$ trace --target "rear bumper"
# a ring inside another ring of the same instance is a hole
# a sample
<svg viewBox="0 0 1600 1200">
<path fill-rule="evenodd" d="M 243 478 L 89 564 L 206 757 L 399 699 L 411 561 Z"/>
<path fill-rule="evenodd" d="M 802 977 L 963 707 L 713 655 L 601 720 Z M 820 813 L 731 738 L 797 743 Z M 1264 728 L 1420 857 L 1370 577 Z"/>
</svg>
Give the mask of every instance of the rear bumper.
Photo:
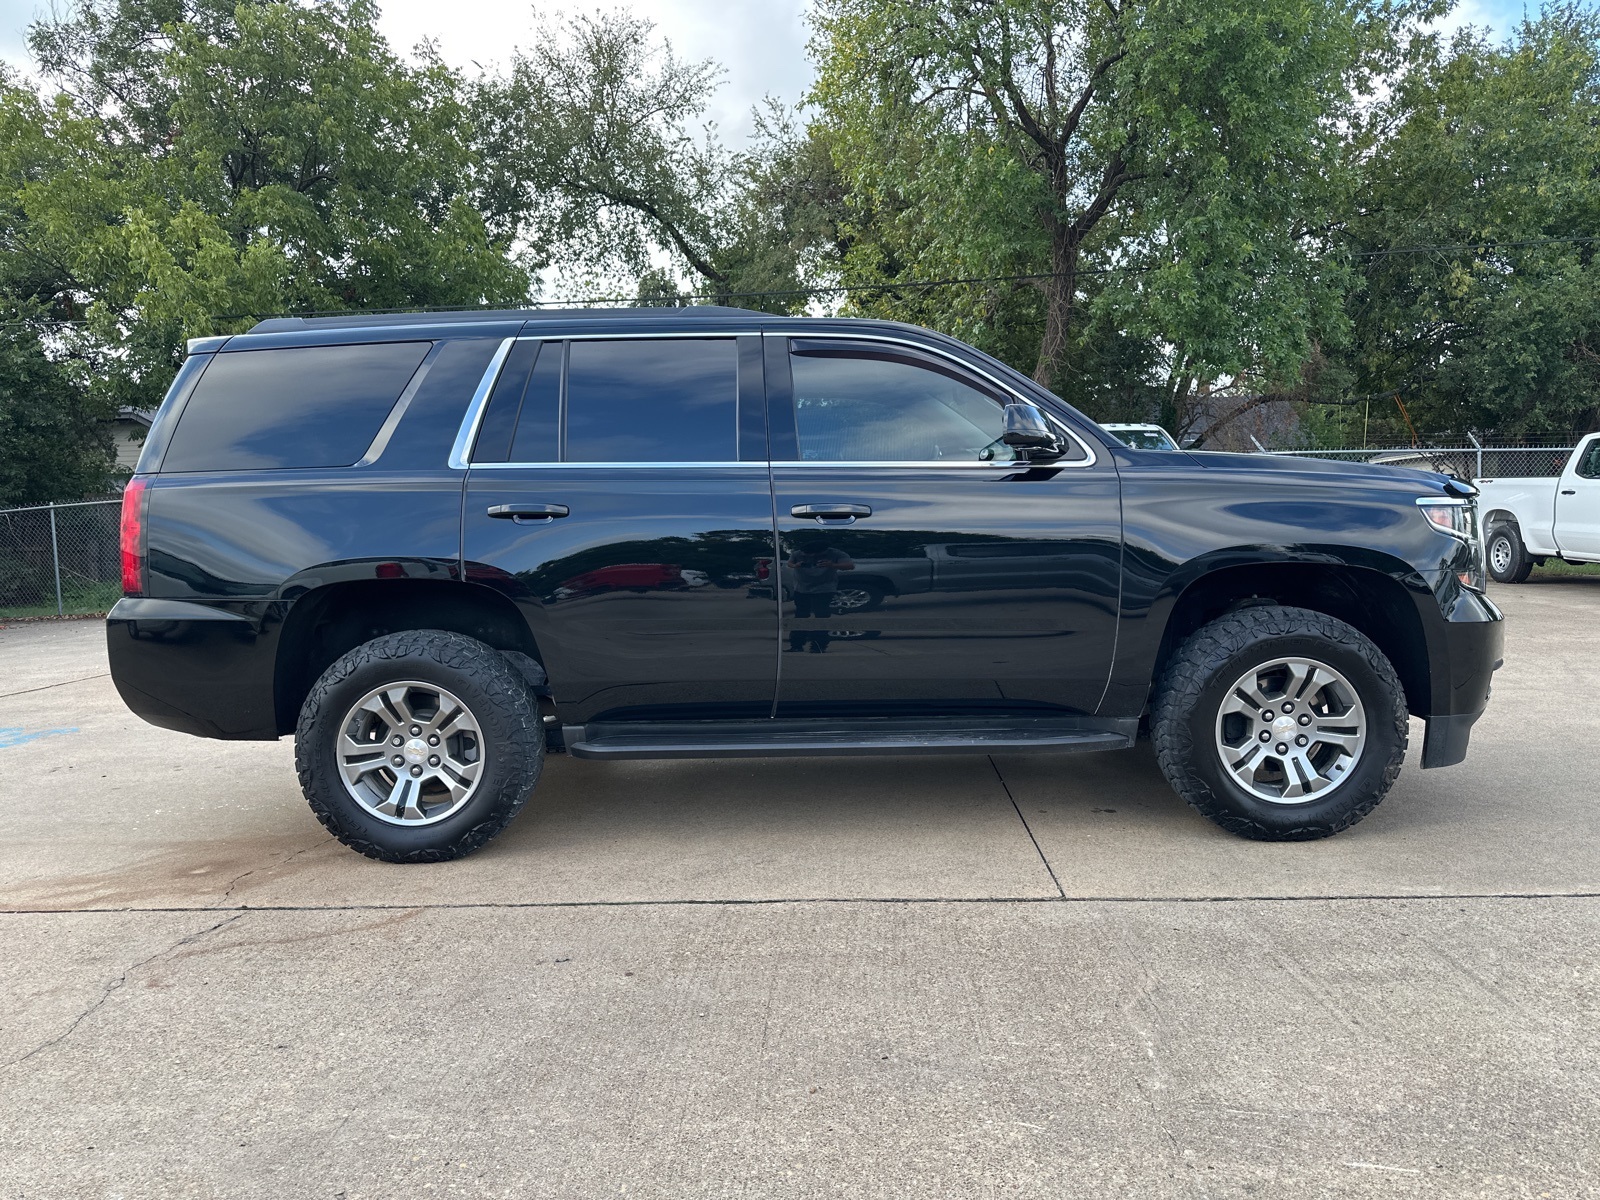
<svg viewBox="0 0 1600 1200">
<path fill-rule="evenodd" d="M 1487 707 L 1494 672 L 1503 664 L 1504 624 L 1501 612 L 1486 596 L 1462 589 L 1442 622 L 1437 622 L 1437 633 L 1431 629 L 1430 660 L 1432 664 L 1430 712 L 1421 715 L 1427 722 L 1421 765 L 1425 769 L 1459 764 L 1466 758 L 1472 727 Z"/>
<path fill-rule="evenodd" d="M 124 597 L 113 608 L 107 618 L 108 654 L 113 681 L 128 708 L 150 724 L 199 736 L 235 740 L 277 740 L 274 706 L 274 666 L 277 622 L 266 620 L 270 605 L 248 604 L 224 608 L 186 601 Z"/>
</svg>

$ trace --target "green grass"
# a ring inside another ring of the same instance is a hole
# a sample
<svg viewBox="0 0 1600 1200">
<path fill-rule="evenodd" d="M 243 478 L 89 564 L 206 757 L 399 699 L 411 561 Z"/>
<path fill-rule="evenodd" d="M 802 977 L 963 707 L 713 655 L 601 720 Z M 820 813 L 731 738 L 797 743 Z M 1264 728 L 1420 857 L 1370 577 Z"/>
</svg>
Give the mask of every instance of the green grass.
<svg viewBox="0 0 1600 1200">
<path fill-rule="evenodd" d="M 1542 566 L 1535 566 L 1532 573 L 1534 576 L 1557 577 L 1572 577 L 1577 576 L 1600 577 L 1600 564 L 1569 564 L 1552 558 Z"/>
<path fill-rule="evenodd" d="M 107 612 L 121 596 L 120 584 L 100 582 L 63 580 L 62 598 L 64 615 L 89 615 Z M 0 620 L 57 615 L 57 607 L 53 595 L 44 603 L 0 606 Z"/>
</svg>

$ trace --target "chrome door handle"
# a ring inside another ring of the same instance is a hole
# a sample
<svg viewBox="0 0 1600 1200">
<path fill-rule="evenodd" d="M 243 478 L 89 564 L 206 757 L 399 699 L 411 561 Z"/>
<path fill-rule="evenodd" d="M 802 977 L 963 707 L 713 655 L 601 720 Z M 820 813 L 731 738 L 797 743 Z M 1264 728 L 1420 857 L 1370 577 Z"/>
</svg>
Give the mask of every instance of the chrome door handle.
<svg viewBox="0 0 1600 1200">
<path fill-rule="evenodd" d="M 492 518 L 509 519 L 519 522 L 528 521 L 545 521 L 568 516 L 570 512 L 569 506 L 560 504 L 547 503 L 543 504 L 504 504 L 492 506 L 487 509 L 487 515 Z"/>
<path fill-rule="evenodd" d="M 872 511 L 871 507 L 863 504 L 845 503 L 814 503 L 792 505 L 791 516 L 798 518 L 812 519 L 823 525 L 846 525 L 853 524 L 857 517 L 871 516 Z"/>
</svg>

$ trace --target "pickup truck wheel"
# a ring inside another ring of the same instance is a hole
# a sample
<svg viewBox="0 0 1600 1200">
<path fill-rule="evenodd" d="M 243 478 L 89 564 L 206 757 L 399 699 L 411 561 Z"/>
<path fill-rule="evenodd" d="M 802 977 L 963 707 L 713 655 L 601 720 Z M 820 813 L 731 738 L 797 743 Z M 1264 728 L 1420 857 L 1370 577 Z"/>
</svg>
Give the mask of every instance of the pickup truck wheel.
<svg viewBox="0 0 1600 1200">
<path fill-rule="evenodd" d="M 517 668 L 504 655 L 469 637 L 444 631 L 418 630 L 387 635 L 357 647 L 335 662 L 314 685 L 302 708 L 296 732 L 296 762 L 302 789 L 315 815 L 342 843 L 371 858 L 401 863 L 436 862 L 461 857 L 483 846 L 509 823 L 529 797 L 542 769 L 545 739 L 536 697 Z"/>
<path fill-rule="evenodd" d="M 1356 628 L 1325 614 L 1291 607 L 1266 606 L 1233 612 L 1202 627 L 1177 649 L 1165 670 L 1152 713 L 1152 735 L 1160 768 L 1177 793 L 1209 819 L 1232 833 L 1260 840 L 1307 840 L 1332 835 L 1358 822 L 1382 800 L 1402 767 L 1408 736 L 1408 715 L 1402 686 L 1384 654 Z"/>
<path fill-rule="evenodd" d="M 841 584 L 836 591 L 830 605 L 833 615 L 843 615 L 874 610 L 881 606 L 885 598 L 885 594 L 881 589 L 868 585 Z"/>
<path fill-rule="evenodd" d="M 1511 584 L 1525 582 L 1534 564 L 1527 553 L 1516 525 L 1504 524 L 1496 528 L 1490 536 L 1487 549 L 1488 566 L 1491 577 L 1498 582 Z"/>
</svg>

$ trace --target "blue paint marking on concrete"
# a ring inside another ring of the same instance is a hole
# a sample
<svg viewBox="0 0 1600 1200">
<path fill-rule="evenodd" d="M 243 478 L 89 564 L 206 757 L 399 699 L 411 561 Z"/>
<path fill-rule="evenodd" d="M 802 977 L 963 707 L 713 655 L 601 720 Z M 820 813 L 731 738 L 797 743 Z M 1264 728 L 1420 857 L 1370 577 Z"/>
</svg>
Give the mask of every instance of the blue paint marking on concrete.
<svg viewBox="0 0 1600 1200">
<path fill-rule="evenodd" d="M 0 749 L 16 746 L 47 737 L 79 732 L 78 727 L 62 727 L 29 732 L 20 727 L 0 727 Z"/>
</svg>

